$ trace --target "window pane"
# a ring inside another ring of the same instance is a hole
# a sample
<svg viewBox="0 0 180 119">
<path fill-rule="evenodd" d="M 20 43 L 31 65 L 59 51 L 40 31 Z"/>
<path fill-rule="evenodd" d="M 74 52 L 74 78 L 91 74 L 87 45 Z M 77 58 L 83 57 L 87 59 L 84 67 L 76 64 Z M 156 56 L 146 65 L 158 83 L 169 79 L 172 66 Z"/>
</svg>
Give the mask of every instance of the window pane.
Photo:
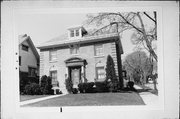
<svg viewBox="0 0 180 119">
<path fill-rule="evenodd" d="M 76 45 L 74 45 L 74 46 L 70 48 L 70 54 L 78 54 L 79 52 L 79 47 Z"/>
<path fill-rule="evenodd" d="M 50 75 L 52 79 L 52 84 L 56 84 L 57 82 L 57 71 L 52 71 L 51 70 Z"/>
<path fill-rule="evenodd" d="M 76 36 L 79 36 L 79 30 L 76 30 Z"/>
<path fill-rule="evenodd" d="M 29 47 L 25 45 L 22 44 L 22 50 L 27 51 L 28 51 L 28 49 Z"/>
<path fill-rule="evenodd" d="M 96 67 L 97 76 L 98 80 L 101 79 L 99 80 L 104 79 L 105 79 L 105 72 L 104 67 Z"/>
<path fill-rule="evenodd" d="M 29 67 L 28 71 L 29 70 L 28 72 L 30 73 L 28 75 L 32 77 L 36 76 L 36 68 Z"/>
<path fill-rule="evenodd" d="M 57 51 L 50 51 L 50 61 L 58 59 L 57 58 Z"/>
<path fill-rule="evenodd" d="M 103 46 L 101 45 L 95 45 L 95 56 L 98 56 L 103 55 Z"/>
<path fill-rule="evenodd" d="M 72 31 L 74 30 L 70 31 L 70 36 L 73 37 L 74 37 L 74 31 Z"/>
</svg>

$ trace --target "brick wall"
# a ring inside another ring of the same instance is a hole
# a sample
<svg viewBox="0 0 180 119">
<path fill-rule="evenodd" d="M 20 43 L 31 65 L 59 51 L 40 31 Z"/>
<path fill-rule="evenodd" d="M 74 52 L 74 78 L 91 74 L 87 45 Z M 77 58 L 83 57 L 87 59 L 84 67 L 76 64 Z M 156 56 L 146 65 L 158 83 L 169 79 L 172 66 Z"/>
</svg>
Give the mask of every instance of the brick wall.
<svg viewBox="0 0 180 119">
<path fill-rule="evenodd" d="M 55 62 L 50 62 L 49 59 L 49 50 L 47 50 L 41 51 L 40 56 L 40 76 L 45 75 L 49 76 L 49 70 L 53 68 L 55 70 L 57 70 L 57 76 L 59 83 L 60 88 L 65 88 L 65 84 L 64 83 L 65 81 L 66 65 L 64 61 L 72 57 L 78 57 L 86 60 L 88 64 L 87 64 L 85 69 L 86 73 L 86 77 L 89 83 L 90 82 L 94 82 L 94 78 L 96 78 L 95 66 L 104 66 L 105 68 L 106 64 L 107 56 L 110 55 L 113 57 L 115 65 L 116 72 L 118 76 L 118 73 L 116 51 L 116 46 L 114 42 L 108 42 L 110 43 L 105 42 L 107 43 L 103 43 L 104 55 L 100 57 L 94 56 L 94 45 L 96 44 L 83 45 L 85 46 L 81 45 L 80 44 L 79 53 L 78 55 L 72 55 L 70 54 L 70 50 L 69 48 L 57 49 L 57 61 Z M 102 61 L 99 63 L 97 62 Z"/>
</svg>

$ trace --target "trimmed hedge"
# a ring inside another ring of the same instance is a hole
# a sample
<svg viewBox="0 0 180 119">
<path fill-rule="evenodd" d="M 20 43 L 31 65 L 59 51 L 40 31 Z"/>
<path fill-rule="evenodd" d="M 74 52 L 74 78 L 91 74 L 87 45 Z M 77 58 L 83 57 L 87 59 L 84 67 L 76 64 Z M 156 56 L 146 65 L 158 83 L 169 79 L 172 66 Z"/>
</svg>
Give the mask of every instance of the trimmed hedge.
<svg viewBox="0 0 180 119">
<path fill-rule="evenodd" d="M 25 86 L 25 88 L 24 93 L 28 95 L 42 95 L 42 93 L 40 85 L 35 83 L 32 83 Z"/>
<path fill-rule="evenodd" d="M 69 93 L 73 93 L 73 83 L 71 79 L 70 78 L 66 78 L 68 79 L 65 79 L 65 82 L 66 88 Z"/>
<path fill-rule="evenodd" d="M 93 93 L 94 92 L 93 85 L 94 87 L 94 82 L 89 82 L 87 83 L 80 83 L 78 84 L 78 88 L 81 94 L 82 93 Z"/>
<path fill-rule="evenodd" d="M 78 93 L 78 89 L 77 88 L 73 88 L 72 91 L 73 94 L 77 94 Z"/>
<path fill-rule="evenodd" d="M 133 81 L 129 81 L 128 83 L 128 87 L 131 89 L 134 88 L 134 82 Z"/>
<path fill-rule="evenodd" d="M 109 90 L 108 86 L 108 82 L 104 81 L 102 82 L 95 82 L 96 90 L 98 92 L 108 92 Z"/>
<path fill-rule="evenodd" d="M 48 76 L 48 77 L 45 75 L 41 77 L 41 89 L 42 93 L 46 95 L 47 94 L 54 94 L 54 89 L 53 91 L 51 82 L 52 81 L 51 77 Z"/>
<path fill-rule="evenodd" d="M 28 73 L 20 72 L 19 75 L 20 77 L 19 78 L 20 82 L 19 80 L 20 86 L 19 84 L 20 88 L 20 94 L 24 94 L 25 92 L 24 93 L 25 89 L 25 86 L 29 84 L 34 83 L 39 84 L 39 78 L 37 77 L 28 77 Z"/>
<path fill-rule="evenodd" d="M 115 82 L 108 82 L 108 87 L 110 92 L 117 92 L 118 90 L 119 84 L 116 80 Z"/>
</svg>

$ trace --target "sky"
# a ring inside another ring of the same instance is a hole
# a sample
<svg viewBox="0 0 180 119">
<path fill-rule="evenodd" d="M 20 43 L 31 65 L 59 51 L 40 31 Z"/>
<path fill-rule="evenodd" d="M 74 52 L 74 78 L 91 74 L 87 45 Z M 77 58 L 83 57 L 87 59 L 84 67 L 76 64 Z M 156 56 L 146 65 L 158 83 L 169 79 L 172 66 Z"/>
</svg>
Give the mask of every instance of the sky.
<svg viewBox="0 0 180 119">
<path fill-rule="evenodd" d="M 78 25 L 82 25 L 87 18 L 85 13 L 78 13 L 64 14 L 60 13 L 56 14 L 27 14 L 23 13 L 21 14 L 17 14 L 17 16 L 15 16 L 15 30 L 16 30 L 18 35 L 26 34 L 31 37 L 31 39 L 33 42 L 35 46 L 37 46 L 45 42 L 63 34 L 67 32 L 67 28 L 68 28 L 71 26 Z M 131 31 L 127 31 L 123 33 L 121 40 L 124 53 L 122 56 L 122 58 L 123 60 L 125 56 L 130 53 L 133 52 L 133 48 L 135 47 L 131 42 L 131 37 L 132 33 Z"/>
</svg>

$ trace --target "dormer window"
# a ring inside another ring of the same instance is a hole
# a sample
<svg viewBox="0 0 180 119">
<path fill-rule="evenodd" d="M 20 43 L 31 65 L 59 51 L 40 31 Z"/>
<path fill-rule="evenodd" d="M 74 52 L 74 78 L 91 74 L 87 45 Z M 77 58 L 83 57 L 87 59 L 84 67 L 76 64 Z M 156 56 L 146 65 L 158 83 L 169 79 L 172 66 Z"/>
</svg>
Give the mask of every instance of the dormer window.
<svg viewBox="0 0 180 119">
<path fill-rule="evenodd" d="M 73 40 L 81 38 L 86 34 L 87 34 L 87 31 L 83 28 L 85 27 L 80 26 L 76 26 L 74 27 L 70 27 L 68 30 L 68 36 L 70 40 Z"/>
<path fill-rule="evenodd" d="M 76 36 L 79 36 L 79 30 L 75 30 L 76 32 Z"/>
<path fill-rule="evenodd" d="M 74 30 L 71 30 L 70 33 L 70 37 L 74 37 Z"/>
</svg>

